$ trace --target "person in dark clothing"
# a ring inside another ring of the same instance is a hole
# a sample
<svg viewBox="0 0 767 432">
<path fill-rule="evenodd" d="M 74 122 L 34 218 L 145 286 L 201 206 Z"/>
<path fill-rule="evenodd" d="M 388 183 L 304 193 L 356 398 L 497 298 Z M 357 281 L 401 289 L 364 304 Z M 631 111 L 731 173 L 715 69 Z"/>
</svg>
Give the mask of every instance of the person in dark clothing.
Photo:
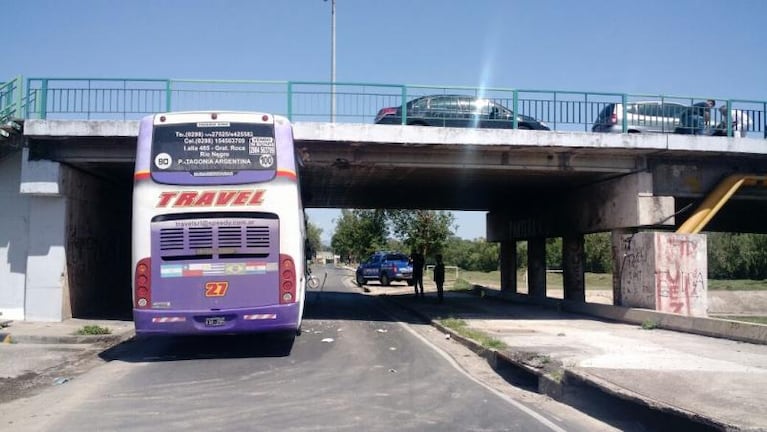
<svg viewBox="0 0 767 432">
<path fill-rule="evenodd" d="M 710 111 L 715 105 L 715 100 L 710 99 L 704 102 L 698 102 L 687 108 L 679 117 L 679 126 L 675 129 L 675 133 L 682 134 L 702 135 L 706 133 L 706 127 L 710 120 Z"/>
<path fill-rule="evenodd" d="M 445 268 L 442 259 L 442 255 L 438 254 L 436 257 L 436 264 L 434 268 L 434 274 L 433 278 L 436 284 L 438 297 L 438 302 L 441 303 L 443 302 L 443 289 L 445 277 Z"/>
<path fill-rule="evenodd" d="M 420 297 L 424 297 L 423 275 L 424 263 L 424 259 L 423 255 L 418 252 L 413 251 L 411 255 L 412 267 L 412 272 L 415 292 L 415 296 L 418 297 L 420 291 Z"/>
</svg>

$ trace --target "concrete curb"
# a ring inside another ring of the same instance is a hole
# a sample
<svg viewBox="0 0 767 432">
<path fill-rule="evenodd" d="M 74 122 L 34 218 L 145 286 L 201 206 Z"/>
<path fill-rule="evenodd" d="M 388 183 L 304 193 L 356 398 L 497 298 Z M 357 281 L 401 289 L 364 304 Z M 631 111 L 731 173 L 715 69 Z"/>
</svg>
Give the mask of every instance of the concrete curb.
<svg viewBox="0 0 767 432">
<path fill-rule="evenodd" d="M 46 344 L 79 344 L 102 343 L 118 343 L 128 339 L 133 336 L 133 331 L 106 335 L 72 335 L 52 336 L 30 335 L 11 336 L 13 343 Z"/>
<path fill-rule="evenodd" d="M 614 384 L 583 371 L 571 368 L 558 364 L 553 371 L 545 372 L 544 368 L 532 365 L 520 358 L 533 358 L 537 357 L 535 353 L 525 353 L 506 350 L 500 351 L 495 349 L 483 347 L 480 343 L 464 336 L 434 320 L 414 308 L 410 307 L 395 299 L 389 298 L 391 302 L 419 316 L 436 328 L 465 346 L 473 352 L 486 360 L 491 367 L 497 372 L 504 367 L 508 367 L 532 377 L 536 380 L 537 393 L 543 394 L 563 403 L 568 403 L 564 396 L 567 392 L 583 386 L 594 388 L 613 398 L 619 399 L 666 415 L 670 415 L 693 422 L 699 425 L 705 425 L 725 431 L 738 431 L 744 430 L 736 425 L 723 423 L 719 420 L 664 403 Z"/>
<path fill-rule="evenodd" d="M 716 318 L 690 317 L 649 310 L 610 305 L 587 303 L 549 298 L 539 299 L 516 293 L 504 293 L 478 285 L 474 285 L 474 290 L 477 294 L 484 292 L 484 295 L 518 303 L 531 304 L 607 319 L 614 321 L 640 325 L 646 322 L 650 321 L 657 325 L 657 328 L 757 344 L 767 345 L 767 325 L 755 324 Z"/>
</svg>

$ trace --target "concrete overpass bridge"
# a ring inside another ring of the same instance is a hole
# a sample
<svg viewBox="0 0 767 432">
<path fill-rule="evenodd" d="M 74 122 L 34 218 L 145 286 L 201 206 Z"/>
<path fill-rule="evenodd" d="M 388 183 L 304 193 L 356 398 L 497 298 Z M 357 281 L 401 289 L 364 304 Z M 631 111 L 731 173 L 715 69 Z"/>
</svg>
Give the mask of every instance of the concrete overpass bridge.
<svg viewBox="0 0 767 432">
<path fill-rule="evenodd" d="M 626 256 L 638 257 L 634 250 L 627 253 L 638 230 L 672 233 L 694 212 L 701 201 L 729 175 L 755 175 L 734 193 L 705 229 L 740 232 L 766 232 L 761 220 L 767 201 L 761 176 L 767 172 L 766 141 L 754 131 L 747 138 L 652 134 L 600 134 L 566 129 L 550 131 L 439 128 L 399 125 L 305 121 L 294 121 L 295 142 L 305 162 L 300 175 L 307 208 L 414 208 L 487 211 L 488 240 L 501 243 L 502 289 L 515 292 L 515 241 L 528 240 L 530 296 L 545 297 L 545 238 L 562 236 L 566 299 L 584 301 L 583 234 L 612 231 L 614 243 L 615 304 L 641 305 L 628 287 L 643 283 L 643 278 L 626 280 Z M 0 199 L 4 207 L 0 246 L 7 265 L 0 273 L 0 312 L 13 319 L 52 320 L 107 311 L 121 313 L 130 302 L 130 268 L 118 264 L 130 261 L 130 193 L 138 121 L 131 119 L 54 119 L 47 113 L 15 118 L 22 128 L 13 128 L 0 146 Z M 690 266 L 700 274 L 702 268 L 699 253 Z M 647 254 L 655 247 L 639 242 Z M 662 244 L 677 244 L 679 239 L 670 238 Z M 725 203 L 725 193 L 715 203 Z"/>
</svg>

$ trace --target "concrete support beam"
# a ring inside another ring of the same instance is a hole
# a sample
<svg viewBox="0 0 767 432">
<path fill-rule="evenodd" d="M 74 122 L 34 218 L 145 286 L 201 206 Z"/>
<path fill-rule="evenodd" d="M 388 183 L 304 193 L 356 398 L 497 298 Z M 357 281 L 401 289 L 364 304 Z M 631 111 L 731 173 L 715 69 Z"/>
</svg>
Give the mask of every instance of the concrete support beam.
<svg viewBox="0 0 767 432">
<path fill-rule="evenodd" d="M 47 160 L 43 160 L 29 161 L 29 148 L 24 148 L 22 152 L 20 194 L 26 194 L 48 196 L 57 196 L 61 195 L 62 183 L 62 175 L 60 163 Z"/>
<path fill-rule="evenodd" d="M 624 228 L 647 226 L 674 225 L 674 198 L 670 196 L 654 196 L 652 176 L 649 172 L 640 172 L 624 176 L 583 189 L 572 195 L 566 204 L 568 211 L 564 213 L 573 216 L 569 221 L 569 230 L 576 232 L 601 232 Z"/>
<path fill-rule="evenodd" d="M 489 212 L 487 216 L 487 241 L 501 242 L 512 239 L 528 239 L 536 237 L 552 237 L 561 236 L 571 232 L 583 233 L 602 232 L 620 229 L 648 226 L 671 225 L 675 224 L 674 213 L 674 198 L 670 196 L 653 196 L 652 174 L 645 172 L 640 172 L 627 175 L 578 190 L 563 201 L 560 197 L 555 196 L 542 200 L 537 206 L 533 204 L 525 207 L 525 213 L 514 214 L 513 210 Z"/>
<path fill-rule="evenodd" d="M 542 237 L 528 239 L 528 294 L 533 297 L 546 298 L 546 239 Z"/>
<path fill-rule="evenodd" d="M 500 243 L 500 265 L 501 291 L 504 292 L 517 293 L 516 263 L 517 257 L 516 245 L 516 241 L 505 241 Z"/>
<path fill-rule="evenodd" d="M 562 258 L 563 270 L 564 298 L 566 300 L 585 302 L 585 275 L 584 252 L 584 235 L 575 233 L 563 236 L 563 260 Z"/>
</svg>

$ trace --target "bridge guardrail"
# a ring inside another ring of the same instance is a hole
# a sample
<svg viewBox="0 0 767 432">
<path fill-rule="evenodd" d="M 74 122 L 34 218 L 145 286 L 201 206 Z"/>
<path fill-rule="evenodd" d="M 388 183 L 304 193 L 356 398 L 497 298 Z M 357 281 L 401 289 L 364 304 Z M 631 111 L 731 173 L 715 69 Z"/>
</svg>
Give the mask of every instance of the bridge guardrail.
<svg viewBox="0 0 767 432">
<path fill-rule="evenodd" d="M 23 118 L 23 81 L 21 77 L 17 77 L 7 82 L 0 83 L 0 124 L 4 124 L 7 121 L 13 118 Z"/>
<path fill-rule="evenodd" d="M 372 123 L 380 108 L 400 106 L 417 97 L 436 94 L 457 94 L 481 97 L 502 104 L 516 113 L 530 116 L 546 123 L 553 131 L 590 131 L 600 112 L 609 104 L 622 103 L 620 130 L 628 133 L 633 125 L 627 120 L 627 107 L 638 101 L 674 102 L 686 106 L 709 98 L 701 97 L 614 93 L 456 86 L 404 85 L 396 84 L 296 81 L 146 79 L 116 78 L 28 78 L 24 90 L 22 77 L 0 85 L 0 121 L 14 115 L 24 118 L 54 119 L 136 119 L 155 112 L 197 110 L 261 110 L 283 115 L 294 121 L 329 121 L 347 123 Z M 747 136 L 767 138 L 765 128 L 767 101 L 726 99 L 717 101 L 717 105 L 745 113 L 750 120 L 746 127 Z M 728 135 L 733 136 L 733 124 L 714 107 L 707 127 L 713 127 L 723 121 Z M 633 117 L 632 121 L 652 125 L 658 118 L 650 114 Z M 407 112 L 402 117 L 402 123 L 407 125 Z"/>
</svg>

